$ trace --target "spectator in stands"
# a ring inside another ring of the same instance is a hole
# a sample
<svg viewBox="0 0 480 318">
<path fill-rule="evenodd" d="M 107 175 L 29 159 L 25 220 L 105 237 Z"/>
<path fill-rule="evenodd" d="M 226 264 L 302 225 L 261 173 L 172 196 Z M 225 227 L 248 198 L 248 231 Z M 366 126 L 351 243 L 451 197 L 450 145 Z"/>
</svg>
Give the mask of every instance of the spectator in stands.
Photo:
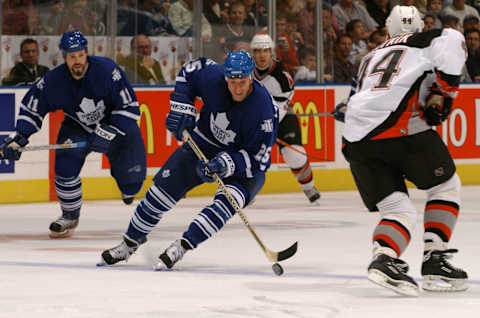
<svg viewBox="0 0 480 318">
<path fill-rule="evenodd" d="M 298 24 L 299 18 L 298 16 L 294 16 L 288 15 L 290 16 L 286 16 L 286 28 L 285 30 L 286 32 L 292 40 L 294 44 L 295 48 L 297 52 L 305 46 L 304 38 L 301 32 L 298 31 Z"/>
<path fill-rule="evenodd" d="M 384 28 L 386 19 L 390 13 L 390 4 L 389 0 L 369 0 L 371 1 L 366 1 L 366 8 L 369 14 L 375 21 L 378 25 L 378 28 Z"/>
<path fill-rule="evenodd" d="M 45 18 L 42 22 L 45 32 L 45 34 L 50 35 L 58 35 L 59 26 L 63 16 L 65 7 L 65 4 L 63 0 L 55 0 L 50 6 Z"/>
<path fill-rule="evenodd" d="M 446 15 L 441 18 L 442 26 L 444 28 L 452 28 L 456 30 L 460 29 L 459 28 L 459 21 L 458 17 L 451 15 Z"/>
<path fill-rule="evenodd" d="M 171 24 L 177 35 L 182 36 L 193 36 L 193 0 L 179 0 L 170 5 L 168 12 L 168 18 Z M 202 13 L 201 33 L 201 37 L 203 41 L 207 42 L 211 40 L 212 36 L 212 27 L 206 18 Z"/>
<path fill-rule="evenodd" d="M 426 7 L 427 11 L 424 16 L 429 15 L 433 16 L 434 20 L 434 28 L 437 29 L 441 29 L 442 27 L 441 16 L 442 18 L 443 0 L 428 0 L 427 3 Z"/>
<path fill-rule="evenodd" d="M 214 39 L 205 45 L 205 55 L 221 64 L 224 54 L 226 51 L 226 45 L 231 45 L 237 42 L 247 42 L 249 44 L 254 34 L 254 27 L 246 25 L 244 23 L 246 19 L 246 8 L 244 3 L 240 1 L 232 3 L 229 7 L 229 14 L 228 23 L 224 25 L 219 25 L 213 26 Z"/>
<path fill-rule="evenodd" d="M 299 14 L 302 9 L 304 9 L 305 5 L 305 0 L 277 0 L 277 4 L 276 5 L 278 14 L 279 13 L 281 13 L 286 15 L 287 16 L 295 16 Z"/>
<path fill-rule="evenodd" d="M 468 51 L 468 57 L 466 62 L 466 66 L 469 74 L 472 80 L 476 82 L 480 82 L 480 30 L 473 28 L 465 31 L 465 36 L 466 44 Z"/>
<path fill-rule="evenodd" d="M 436 28 L 436 20 L 438 20 L 436 16 L 430 13 L 428 13 L 423 17 L 424 25 L 423 31 L 425 31 L 432 30 Z"/>
<path fill-rule="evenodd" d="M 130 82 L 137 84 L 149 84 L 153 85 L 158 84 L 166 84 L 161 69 L 160 63 L 151 56 L 152 48 L 150 39 L 145 34 L 138 34 L 132 38 L 130 44 L 131 50 L 131 54 L 125 57 L 120 55 L 117 58 L 117 63 L 124 68 L 127 77 Z"/>
<path fill-rule="evenodd" d="M 337 37 L 337 33 L 333 25 L 332 19 L 334 16 L 332 13 L 331 7 L 327 4 L 324 3 L 322 9 L 322 15 L 323 13 L 322 21 L 323 29 L 322 27 L 323 33 L 323 39 L 324 59 L 328 65 L 332 68 L 331 74 L 333 74 L 333 66 L 334 48 Z"/>
<path fill-rule="evenodd" d="M 60 22 L 58 33 L 62 33 L 77 30 L 79 30 L 82 34 L 87 35 L 93 34 L 93 26 L 88 19 L 87 10 L 87 0 L 72 0 L 70 6 L 65 10 L 65 14 Z"/>
<path fill-rule="evenodd" d="M 463 32 L 463 21 L 466 16 L 470 16 L 471 15 L 480 18 L 480 17 L 476 9 L 469 5 L 465 4 L 465 0 L 453 0 L 452 4 L 446 7 L 442 11 L 444 15 L 452 15 L 458 18 L 459 22 L 458 30 L 462 32 Z"/>
<path fill-rule="evenodd" d="M 276 57 L 282 62 L 284 69 L 290 73 L 294 78 L 294 75 L 299 66 L 299 60 L 298 62 L 297 52 L 295 48 L 295 44 L 288 34 L 286 26 L 287 22 L 286 16 L 282 14 L 278 14 L 276 20 L 277 37 L 276 42 Z"/>
<path fill-rule="evenodd" d="M 147 2 L 143 1 L 139 1 L 139 6 L 137 10 L 137 0 L 119 0 L 119 3 L 117 13 L 117 35 L 122 36 L 132 36 L 138 34 L 144 34 L 148 36 L 158 35 L 165 36 L 176 34 L 169 21 L 167 16 L 164 14 L 159 18 L 157 14 L 154 12 L 154 8 Z M 166 8 L 163 5 L 162 8 Z"/>
<path fill-rule="evenodd" d="M 338 37 L 335 47 L 334 70 L 334 82 L 339 83 L 349 83 L 351 82 L 356 71 L 354 66 L 349 59 L 352 46 L 352 39 L 347 35 L 342 35 Z"/>
<path fill-rule="evenodd" d="M 300 50 L 300 65 L 294 77 L 294 81 L 299 83 L 306 82 L 314 82 L 316 79 L 316 59 L 314 50 L 310 48 L 306 49 Z"/>
<path fill-rule="evenodd" d="M 333 6 L 332 10 L 336 17 L 341 31 L 345 31 L 346 26 L 348 22 L 354 19 L 359 19 L 362 21 L 367 32 L 367 38 L 371 32 L 377 29 L 378 25 L 375 21 L 368 13 L 365 7 L 359 3 L 355 1 L 351 0 L 340 0 L 337 4 Z"/>
<path fill-rule="evenodd" d="M 49 69 L 48 67 L 38 64 L 39 60 L 39 53 L 38 42 L 30 37 L 22 41 L 20 45 L 20 53 L 21 61 L 16 64 L 10 71 L 8 75 L 2 80 L 2 85 L 7 86 L 30 85 L 34 83 L 39 78 L 43 77 Z"/>
<path fill-rule="evenodd" d="M 254 26 L 256 31 L 257 31 L 266 26 L 268 18 L 266 10 L 262 3 L 257 0 L 243 0 L 244 5 L 245 3 L 246 13 L 247 17 L 244 23 L 247 25 Z"/>
<path fill-rule="evenodd" d="M 352 47 L 349 60 L 354 65 L 358 65 L 361 59 L 367 51 L 367 43 L 366 39 L 367 39 L 365 30 L 362 21 L 358 19 L 354 19 L 347 23 L 346 28 L 346 34 L 349 35 L 352 40 Z"/>
<path fill-rule="evenodd" d="M 310 48 L 315 47 L 315 40 L 316 36 L 314 15 L 315 13 L 315 0 L 306 0 L 304 9 L 300 10 L 298 23 L 299 25 L 298 29 L 304 37 L 305 47 Z"/>
<path fill-rule="evenodd" d="M 222 25 L 228 23 L 228 7 L 229 3 L 224 0 L 205 0 L 203 6 L 203 12 L 205 16 L 211 25 Z"/>
<path fill-rule="evenodd" d="M 480 30 L 480 27 L 479 18 L 475 16 L 466 16 L 463 21 L 463 25 L 464 31 L 465 32 L 472 29 Z"/>
<path fill-rule="evenodd" d="M 2 34 L 7 35 L 25 35 L 29 34 L 29 30 L 28 23 L 29 16 L 37 15 L 37 11 L 33 4 L 31 0 L 4 0 L 2 3 Z"/>
</svg>

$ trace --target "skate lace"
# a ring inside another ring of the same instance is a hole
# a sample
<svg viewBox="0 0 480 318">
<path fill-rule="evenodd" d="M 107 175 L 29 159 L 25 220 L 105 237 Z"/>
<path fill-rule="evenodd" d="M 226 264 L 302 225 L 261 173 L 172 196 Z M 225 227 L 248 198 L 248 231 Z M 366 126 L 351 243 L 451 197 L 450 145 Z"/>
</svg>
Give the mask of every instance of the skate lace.
<svg viewBox="0 0 480 318">
<path fill-rule="evenodd" d="M 122 242 L 117 246 L 111 249 L 110 252 L 113 257 L 118 258 L 124 258 L 125 260 L 129 258 L 135 251 L 135 249 L 127 246 L 125 242 Z"/>
<path fill-rule="evenodd" d="M 182 258 L 186 251 L 181 245 L 181 244 L 180 240 L 176 240 L 166 251 L 166 253 L 173 262 L 175 262 L 180 259 Z"/>
<path fill-rule="evenodd" d="M 452 258 L 454 253 L 458 253 L 458 249 L 446 249 L 448 250 L 440 251 L 433 251 L 432 254 L 437 255 L 439 259 L 440 263 L 441 263 L 445 266 L 449 267 L 449 268 L 455 270 L 453 271 L 458 271 L 462 272 L 463 270 L 452 265 L 448 260 Z"/>
<path fill-rule="evenodd" d="M 400 272 L 405 274 L 407 273 L 409 268 L 408 264 L 402 261 L 402 260 L 397 259 L 393 259 L 389 262 L 390 264 L 390 265 L 394 267 Z"/>
</svg>

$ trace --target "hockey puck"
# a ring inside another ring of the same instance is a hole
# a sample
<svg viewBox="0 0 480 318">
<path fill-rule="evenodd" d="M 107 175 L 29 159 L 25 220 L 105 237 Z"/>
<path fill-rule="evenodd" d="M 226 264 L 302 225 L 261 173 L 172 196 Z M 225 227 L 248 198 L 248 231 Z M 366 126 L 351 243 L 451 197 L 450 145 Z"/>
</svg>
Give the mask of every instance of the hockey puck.
<svg viewBox="0 0 480 318">
<path fill-rule="evenodd" d="M 280 264 L 279 263 L 275 263 L 272 265 L 272 269 L 274 273 L 278 276 L 281 276 L 284 272 L 284 271 Z"/>
</svg>

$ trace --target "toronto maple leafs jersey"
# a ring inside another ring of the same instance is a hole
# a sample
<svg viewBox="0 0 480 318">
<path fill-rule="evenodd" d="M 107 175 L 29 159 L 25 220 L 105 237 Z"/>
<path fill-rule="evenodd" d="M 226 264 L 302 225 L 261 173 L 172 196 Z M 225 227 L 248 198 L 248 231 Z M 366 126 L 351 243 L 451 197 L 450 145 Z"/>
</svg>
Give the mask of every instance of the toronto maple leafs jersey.
<svg viewBox="0 0 480 318">
<path fill-rule="evenodd" d="M 352 142 L 371 139 L 392 138 L 415 134 L 432 128 L 421 117 L 421 110 L 433 86 L 439 89 L 445 97 L 455 98 L 459 83 L 462 68 L 466 60 L 467 54 L 464 36 L 459 32 L 452 29 L 444 29 L 411 34 L 403 34 L 388 40 L 365 56 L 362 60 L 356 77 L 357 81 L 355 91 L 348 101 L 343 136 L 347 141 Z"/>
<path fill-rule="evenodd" d="M 51 70 L 31 87 L 22 100 L 16 126 L 18 132 L 27 137 L 41 129 L 43 119 L 47 113 L 62 110 L 67 117 L 76 122 L 91 134 L 97 124 L 103 123 L 115 126 L 120 134 L 125 135 L 132 129 L 138 129 L 136 122 L 139 117 L 138 103 L 133 90 L 124 73 L 112 60 L 102 57 L 88 56 L 88 67 L 84 77 L 77 81 L 71 76 L 66 63 Z"/>
<path fill-rule="evenodd" d="M 182 67 L 176 79 L 175 92 L 187 95 L 193 103 L 196 97 L 202 100 L 203 104 L 194 129 L 191 135 L 194 140 L 205 153 L 208 158 L 214 157 L 218 152 L 227 151 L 235 162 L 235 171 L 233 176 L 251 178 L 258 173 L 263 173 L 270 167 L 270 151 L 275 142 L 278 125 L 278 110 L 266 88 L 257 81 L 253 79 L 253 91 L 241 102 L 233 101 L 225 79 L 223 67 L 206 58 L 201 58 L 188 62 Z"/>
<path fill-rule="evenodd" d="M 267 89 L 270 94 L 271 94 L 279 109 L 279 121 L 281 121 L 287 113 L 294 94 L 294 82 L 290 74 L 284 70 L 284 69 L 280 61 L 273 60 L 272 65 L 264 72 L 255 69 L 255 78 L 261 82 Z"/>
</svg>

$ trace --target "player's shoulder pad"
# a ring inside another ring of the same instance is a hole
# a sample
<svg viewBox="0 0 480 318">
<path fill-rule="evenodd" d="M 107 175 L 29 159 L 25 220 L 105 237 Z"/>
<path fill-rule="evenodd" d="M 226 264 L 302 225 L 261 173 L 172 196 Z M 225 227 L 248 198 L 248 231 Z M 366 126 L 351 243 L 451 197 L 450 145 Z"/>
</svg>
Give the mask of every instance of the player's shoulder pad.
<svg viewBox="0 0 480 318">
<path fill-rule="evenodd" d="M 275 60 L 270 75 L 275 78 L 280 85 L 282 92 L 287 92 L 293 90 L 294 86 L 294 82 L 293 79 L 289 73 L 284 69 L 282 64 L 279 60 Z"/>
<path fill-rule="evenodd" d="M 253 95 L 251 99 L 253 104 L 252 106 L 258 111 L 259 109 L 258 110 L 259 105 L 273 105 L 273 99 L 272 97 L 265 86 L 260 82 L 258 80 L 254 80 L 253 83 L 254 86 Z M 264 112 L 270 112 L 270 107 L 264 107 L 260 108 L 266 111 Z"/>
<path fill-rule="evenodd" d="M 431 42 L 435 39 L 441 36 L 442 36 L 442 30 L 440 29 L 433 29 L 435 30 L 431 30 L 412 34 L 407 40 L 406 45 L 411 47 L 420 48 L 424 48 L 430 46 Z"/>
<path fill-rule="evenodd" d="M 114 61 L 109 58 L 105 57 L 93 56 L 88 56 L 89 67 L 92 67 L 91 71 L 95 77 L 99 79 L 102 78 L 110 78 L 114 81 L 118 80 L 123 76 L 120 68 Z"/>
</svg>

